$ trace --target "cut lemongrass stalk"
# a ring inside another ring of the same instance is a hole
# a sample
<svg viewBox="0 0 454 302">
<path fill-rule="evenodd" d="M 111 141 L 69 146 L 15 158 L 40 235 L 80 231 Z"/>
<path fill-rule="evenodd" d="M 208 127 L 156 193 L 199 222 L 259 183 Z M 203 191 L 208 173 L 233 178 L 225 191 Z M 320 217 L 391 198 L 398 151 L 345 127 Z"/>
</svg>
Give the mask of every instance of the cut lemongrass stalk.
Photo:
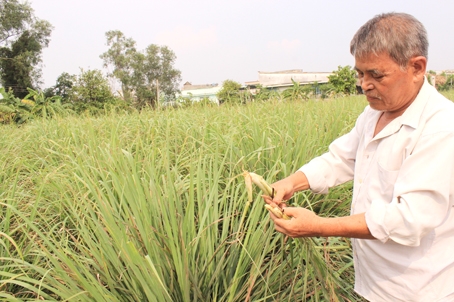
<svg viewBox="0 0 454 302">
<path fill-rule="evenodd" d="M 251 172 L 249 172 L 249 174 L 251 177 L 252 182 L 260 188 L 264 194 L 272 198 L 273 198 L 274 189 L 265 181 L 263 177 L 255 173 Z"/>
<path fill-rule="evenodd" d="M 252 183 L 258 186 L 265 195 L 271 197 L 269 198 L 274 198 L 275 192 L 274 188 L 265 181 L 263 177 L 257 174 L 252 172 L 244 171 L 243 174 L 248 195 L 248 199 L 249 203 L 253 201 L 252 190 Z M 268 204 L 265 204 L 265 208 L 276 216 L 283 219 L 289 220 L 290 217 L 283 213 L 282 209 L 278 207 L 274 207 Z"/>
<path fill-rule="evenodd" d="M 268 204 L 265 204 L 265 208 L 279 218 L 285 219 L 286 220 L 290 220 L 291 218 L 284 213 L 282 209 L 278 207 L 274 207 Z"/>
</svg>

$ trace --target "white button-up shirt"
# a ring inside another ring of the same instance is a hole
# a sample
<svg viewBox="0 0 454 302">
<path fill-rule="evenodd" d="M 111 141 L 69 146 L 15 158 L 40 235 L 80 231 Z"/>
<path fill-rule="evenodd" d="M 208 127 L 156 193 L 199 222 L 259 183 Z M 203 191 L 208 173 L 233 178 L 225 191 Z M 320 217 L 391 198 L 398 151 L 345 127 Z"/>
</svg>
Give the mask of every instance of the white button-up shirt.
<svg viewBox="0 0 454 302">
<path fill-rule="evenodd" d="M 337 139 L 330 145 L 329 152 L 311 161 L 300 169 L 308 178 L 311 190 L 317 193 L 326 193 L 329 188 L 354 179 L 354 188 L 351 210 L 352 214 L 365 213 L 366 222 L 371 234 L 379 240 L 352 239 L 355 271 L 355 290 L 367 299 L 374 301 L 454 301 L 454 195 L 454 104 L 440 95 L 426 80 L 417 97 L 402 115 L 395 119 L 374 137 L 373 133 L 381 112 L 367 107 L 357 120 L 354 128 L 347 134 Z"/>
</svg>

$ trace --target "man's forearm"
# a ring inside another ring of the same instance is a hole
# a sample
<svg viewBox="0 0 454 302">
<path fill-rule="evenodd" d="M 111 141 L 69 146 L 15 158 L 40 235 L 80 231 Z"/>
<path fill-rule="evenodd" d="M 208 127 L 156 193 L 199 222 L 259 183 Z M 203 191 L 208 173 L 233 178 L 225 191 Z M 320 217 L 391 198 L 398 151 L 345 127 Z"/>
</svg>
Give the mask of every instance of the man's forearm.
<svg viewBox="0 0 454 302">
<path fill-rule="evenodd" d="M 306 176 L 303 172 L 299 171 L 298 171 L 293 174 L 289 176 L 293 184 L 294 190 L 295 192 L 299 191 L 308 190 L 310 187 L 308 180 Z"/>
<path fill-rule="evenodd" d="M 344 237 L 366 239 L 375 239 L 370 232 L 367 226 L 364 213 L 350 216 L 343 217 L 329 218 L 320 218 L 319 228 L 320 232 L 319 236 L 326 237 Z"/>
</svg>

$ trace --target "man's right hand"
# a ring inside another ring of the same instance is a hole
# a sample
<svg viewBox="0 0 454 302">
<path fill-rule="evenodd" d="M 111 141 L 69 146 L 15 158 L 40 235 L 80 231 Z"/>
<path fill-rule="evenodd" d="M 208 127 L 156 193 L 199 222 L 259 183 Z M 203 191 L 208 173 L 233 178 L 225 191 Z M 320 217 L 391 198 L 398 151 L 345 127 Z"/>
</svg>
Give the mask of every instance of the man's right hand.
<svg viewBox="0 0 454 302">
<path fill-rule="evenodd" d="M 289 200 L 295 192 L 303 190 L 309 189 L 309 184 L 307 179 L 304 173 L 299 171 L 287 177 L 272 184 L 271 186 L 274 190 L 274 199 L 267 196 L 262 196 L 267 204 L 274 204 L 282 208 L 286 206 L 285 201 Z"/>
</svg>

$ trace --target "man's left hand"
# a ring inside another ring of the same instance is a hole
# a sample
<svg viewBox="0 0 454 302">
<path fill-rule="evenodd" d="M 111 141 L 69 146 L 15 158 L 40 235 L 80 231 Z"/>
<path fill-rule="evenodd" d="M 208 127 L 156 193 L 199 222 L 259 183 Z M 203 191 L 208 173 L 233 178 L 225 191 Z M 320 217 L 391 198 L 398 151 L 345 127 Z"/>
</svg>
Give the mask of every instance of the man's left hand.
<svg viewBox="0 0 454 302">
<path fill-rule="evenodd" d="M 292 218 L 289 220 L 281 219 L 271 213 L 270 214 L 271 218 L 275 224 L 275 228 L 277 231 L 282 233 L 293 238 L 302 237 L 311 237 L 320 236 L 320 227 L 321 217 L 317 216 L 314 212 L 301 207 L 284 207 L 284 213 Z"/>
</svg>

